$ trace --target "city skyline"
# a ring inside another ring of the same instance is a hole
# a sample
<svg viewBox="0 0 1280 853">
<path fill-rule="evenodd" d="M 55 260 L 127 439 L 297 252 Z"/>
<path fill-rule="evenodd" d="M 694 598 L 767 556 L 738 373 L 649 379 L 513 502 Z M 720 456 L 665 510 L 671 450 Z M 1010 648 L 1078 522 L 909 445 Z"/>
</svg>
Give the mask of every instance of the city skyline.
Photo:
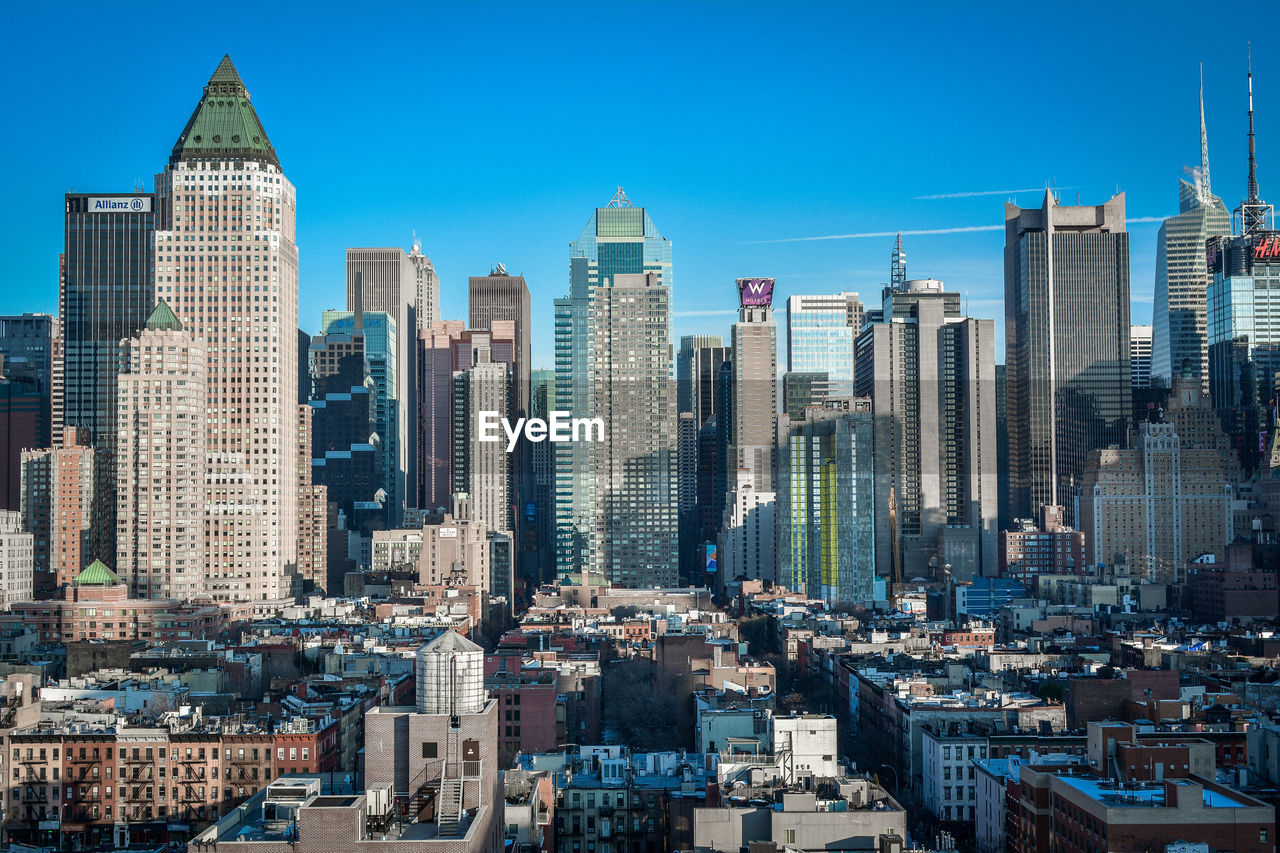
<svg viewBox="0 0 1280 853">
<path fill-rule="evenodd" d="M 625 79 L 665 93 L 666 126 L 689 125 L 677 142 L 648 127 L 598 151 L 582 144 L 572 104 L 609 86 L 579 71 L 592 55 L 585 47 L 553 60 L 528 47 L 550 23 L 516 6 L 495 25 L 465 7 L 433 9 L 432 29 L 458 38 L 441 38 L 440 74 L 427 82 L 404 57 L 376 56 L 353 71 L 333 66 L 326 46 L 337 38 L 337 21 L 297 22 L 310 47 L 267 48 L 258 34 L 198 33 L 182 49 L 161 47 L 152 65 L 124 59 L 120 67 L 137 75 L 125 89 L 77 102 L 82 127 L 107 128 L 87 150 L 73 133 L 59 134 L 35 153 L 8 138 L 6 152 L 32 164 L 15 176 L 14 192 L 30 202 L 5 209 L 4 227 L 15 247 L 6 312 L 56 311 L 59 200 L 65 191 L 153 189 L 148 178 L 183 116 L 181 105 L 223 54 L 230 52 L 308 203 L 300 224 L 303 329 L 317 333 L 322 310 L 343 307 L 343 252 L 351 246 L 410 246 L 414 232 L 440 272 L 442 318 L 466 318 L 466 279 L 501 263 L 529 280 L 533 309 L 533 368 L 552 364 L 552 303 L 567 279 L 562 250 L 578 229 L 582 210 L 605 203 L 618 184 L 663 221 L 682 273 L 673 295 L 673 335 L 727 332 L 735 313 L 733 279 L 747 274 L 777 277 L 779 305 L 791 294 L 856 291 L 866 300 L 887 277 L 890 236 L 815 240 L 801 238 L 903 232 L 915 275 L 942 278 L 967 298 L 970 316 L 1001 317 L 1000 204 L 1009 197 L 1021 206 L 1039 205 L 1046 184 L 1057 185 L 1064 203 L 1098 204 L 1120 187 L 1130 199 L 1134 322 L 1150 320 L 1158 220 L 1177 211 L 1177 181 L 1199 158 L 1198 62 L 1204 59 L 1207 122 L 1216 191 L 1230 208 L 1244 194 L 1245 36 L 1211 31 L 1139 99 L 1130 93 L 1152 74 L 1162 33 L 1177 25 L 1177 14 L 1141 21 L 1150 38 L 1118 58 L 1093 36 L 1071 42 L 1076 61 L 1100 60 L 1123 85 L 1086 95 L 1065 81 L 1046 87 L 1044 102 L 1021 103 L 1019 113 L 1029 125 L 1052 120 L 1057 109 L 1074 110 L 1082 120 L 1042 141 L 1033 157 L 993 156 L 1012 141 L 1002 123 L 975 107 L 1007 86 L 1001 62 L 1035 22 L 1013 31 L 997 17 L 968 33 L 973 50 L 949 58 L 967 71 L 951 80 L 924 68 L 888 74 L 884 45 L 849 42 L 853 50 L 824 49 L 844 23 L 871 31 L 882 12 L 815 3 L 776 23 L 758 13 L 763 7 L 694 7 L 663 31 L 677 56 L 668 68 L 619 70 Z M 1266 25 L 1253 32 L 1261 193 L 1269 192 L 1279 76 Z M 79 91 L 74 65 L 19 45 L 3 61 L 43 78 L 41 88 L 14 92 L 17 109 L 37 113 Z M 500 40 L 506 32 L 527 34 L 511 41 L 511 65 L 523 74 L 448 70 L 448 57 L 480 38 Z M 794 64 L 804 39 L 777 38 L 767 63 L 743 62 L 735 45 L 759 40 L 776 25 L 781 37 L 802 33 L 813 42 L 802 74 L 834 84 L 808 90 Z M 109 40 L 125 26 L 87 11 L 66 25 L 64 56 Z M 567 4 L 570 31 L 624 17 L 642 33 L 662 27 L 664 5 L 648 16 Z M 400 146 L 397 133 L 378 134 L 375 118 L 394 108 L 406 114 L 410 130 L 426 123 L 468 132 L 420 134 L 421 148 Z M 326 118 L 335 102 L 350 104 L 367 122 L 336 145 Z M 946 46 L 953 33 L 926 13 L 911 33 L 912 47 Z M 950 134 L 941 148 L 923 132 L 934 121 L 946 121 Z M 25 12 L 28 25 L 41 26 L 41 12 Z M 691 76 L 698 84 L 683 92 L 676 83 Z M 576 98 L 551 95 L 573 84 Z M 522 146 L 509 146 L 509 133 L 521 134 Z M 403 180 L 388 181 L 398 160 Z M 697 42 L 697 57 L 678 49 Z"/>
</svg>

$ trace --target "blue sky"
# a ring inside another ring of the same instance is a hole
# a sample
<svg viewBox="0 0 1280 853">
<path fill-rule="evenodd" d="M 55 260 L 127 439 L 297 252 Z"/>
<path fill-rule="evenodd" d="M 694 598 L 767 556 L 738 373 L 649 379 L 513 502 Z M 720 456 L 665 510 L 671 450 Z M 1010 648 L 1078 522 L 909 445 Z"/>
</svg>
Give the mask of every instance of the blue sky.
<svg viewBox="0 0 1280 853">
<path fill-rule="evenodd" d="M 1001 226 L 1005 199 L 1036 207 L 1047 183 L 1059 186 L 1064 203 L 1100 203 L 1120 188 L 1131 219 L 1176 213 L 1176 180 L 1198 159 L 1197 62 L 1204 60 L 1213 188 L 1234 208 L 1245 182 L 1245 40 L 1252 37 L 1262 196 L 1280 199 L 1280 5 L 1072 4 L 1069 15 L 1058 4 L 640 3 L 317 4 L 69 4 L 12 11 L 0 67 L 8 83 L 0 154 L 11 168 L 0 224 L 6 262 L 0 312 L 56 311 L 63 192 L 148 190 L 223 53 L 231 53 L 298 195 L 302 325 L 315 332 L 321 311 L 344 302 L 343 249 L 358 245 L 408 245 L 414 229 L 441 275 L 443 316 L 466 318 L 466 276 L 486 273 L 496 260 L 527 277 L 534 297 L 534 363 L 552 363 L 552 299 L 567 290 L 567 249 L 591 213 L 621 185 L 674 243 L 676 333 L 727 332 L 736 306 L 736 276 L 776 276 L 779 307 L 789 293 L 853 290 L 874 301 L 888 272 L 891 237 L 775 242 L 797 237 Z M 910 275 L 938 277 L 968 296 L 971 315 L 1002 318 L 1002 230 L 904 236 Z M 1131 224 L 1134 322 L 1150 318 L 1156 223 Z"/>
</svg>

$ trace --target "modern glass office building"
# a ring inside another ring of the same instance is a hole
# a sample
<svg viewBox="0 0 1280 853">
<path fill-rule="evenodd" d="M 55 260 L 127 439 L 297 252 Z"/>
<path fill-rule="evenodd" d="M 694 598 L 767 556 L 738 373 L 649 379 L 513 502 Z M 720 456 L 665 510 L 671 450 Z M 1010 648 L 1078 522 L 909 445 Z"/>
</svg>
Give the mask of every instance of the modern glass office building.
<svg viewBox="0 0 1280 853">
<path fill-rule="evenodd" d="M 1257 467 L 1273 436 L 1276 404 L 1275 375 L 1280 369 L 1280 232 L 1260 231 L 1243 236 L 1217 238 L 1209 244 L 1209 269 L 1212 276 L 1207 297 L 1208 353 L 1210 391 L 1213 407 L 1218 411 L 1225 431 L 1231 436 L 1247 474 Z"/>
<path fill-rule="evenodd" d="M 805 421 L 793 425 L 779 450 L 776 543 L 779 557 L 778 582 L 830 603 L 872 604 L 876 583 L 875 558 L 876 546 L 873 425 L 874 415 L 864 403 L 857 410 L 807 409 Z"/>
<path fill-rule="evenodd" d="M 1130 324 L 1129 236 L 1126 231 L 1123 193 L 1098 206 L 1062 206 L 1049 191 L 1041 208 L 1025 209 L 1006 203 L 1005 298 L 1010 485 L 1013 517 L 1028 518 L 1042 505 L 1066 505 L 1070 521 L 1074 521 L 1073 494 L 1082 477 L 1088 450 L 1123 443 L 1132 412 L 1129 339 Z"/>
<path fill-rule="evenodd" d="M 1205 245 L 1210 238 L 1230 234 L 1230 217 L 1221 199 L 1209 192 L 1208 187 L 1179 180 L 1179 213 L 1161 223 L 1157 243 L 1156 277 L 1151 338 L 1151 376 L 1170 388 L 1174 378 L 1196 378 L 1208 389 L 1206 298 L 1210 275 L 1206 265 Z"/>
<path fill-rule="evenodd" d="M 788 298 L 786 313 L 788 353 L 787 372 L 826 374 L 829 392 L 838 395 L 851 394 L 854 375 L 854 341 L 862 325 L 865 311 L 857 293 L 846 292 L 828 295 L 794 295 Z"/>
<path fill-rule="evenodd" d="M 402 433 L 399 421 L 403 410 L 398 401 L 398 356 L 399 352 L 398 331 L 394 318 L 388 313 L 379 311 L 363 312 L 358 324 L 355 312 L 329 310 L 322 312 L 322 332 L 326 339 L 330 336 L 355 335 L 362 338 L 366 370 L 375 387 L 375 431 L 381 440 L 380 485 L 392 502 L 402 486 L 399 443 Z"/>
<path fill-rule="evenodd" d="M 594 348 L 594 304 L 596 291 L 620 274 L 654 274 L 670 296 L 673 281 L 671 243 L 658 232 L 645 208 L 634 207 L 620 188 L 607 207 L 596 208 L 577 240 L 570 244 L 570 294 L 555 301 L 556 409 L 580 417 L 591 417 L 594 410 L 593 370 Z M 590 445 L 579 441 L 556 444 L 556 562 L 559 575 L 591 569 L 599 572 L 603 565 L 602 544 L 598 536 L 599 507 Z M 670 349 L 670 315 L 668 310 L 666 344 Z M 671 500 L 677 499 L 673 482 Z"/>
</svg>

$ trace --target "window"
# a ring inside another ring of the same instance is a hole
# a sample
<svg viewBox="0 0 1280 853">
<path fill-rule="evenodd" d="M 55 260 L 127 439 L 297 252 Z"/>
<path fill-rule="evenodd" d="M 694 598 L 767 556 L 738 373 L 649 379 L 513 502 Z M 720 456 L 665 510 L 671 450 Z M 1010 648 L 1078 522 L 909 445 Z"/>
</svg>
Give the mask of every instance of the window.
<svg viewBox="0 0 1280 853">
<path fill-rule="evenodd" d="M 422 745 L 422 758 L 436 758 L 438 745 L 436 742 L 424 742 Z"/>
</svg>

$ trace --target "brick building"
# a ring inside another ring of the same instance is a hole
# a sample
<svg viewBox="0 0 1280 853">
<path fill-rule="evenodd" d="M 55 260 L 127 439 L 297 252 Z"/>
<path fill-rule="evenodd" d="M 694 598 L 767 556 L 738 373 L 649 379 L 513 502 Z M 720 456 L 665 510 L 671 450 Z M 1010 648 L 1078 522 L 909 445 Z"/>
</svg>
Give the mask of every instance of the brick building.
<svg viewBox="0 0 1280 853">
<path fill-rule="evenodd" d="M 999 577 L 1018 580 L 1028 589 L 1034 588 L 1036 578 L 1042 575 L 1081 574 L 1085 567 L 1085 534 L 1062 523 L 1062 507 L 1042 506 L 1039 522 L 1028 519 L 1019 519 L 1017 529 L 1001 532 L 997 557 Z"/>
<path fill-rule="evenodd" d="M 202 604 L 163 598 L 145 599 L 129 598 L 129 589 L 117 575 L 99 561 L 95 562 L 76 575 L 62 591 L 61 598 L 45 601 L 24 601 L 13 604 L 9 613 L 0 615 L 0 627 L 25 626 L 36 632 L 43 643 L 66 643 L 78 641 L 167 640 L 212 639 L 221 631 L 225 622 L 225 613 L 213 603 Z"/>
<path fill-rule="evenodd" d="M 558 692 L 555 673 L 548 671 L 535 671 L 531 673 L 499 673 L 485 678 L 486 689 L 499 707 L 498 750 L 501 767 L 508 767 L 518 753 L 532 754 L 550 752 L 565 741 L 562 706 Z"/>
<path fill-rule="evenodd" d="M 1268 559 L 1272 553 L 1249 544 L 1236 544 L 1227 546 L 1224 562 L 1195 564 L 1190 578 L 1191 606 L 1195 619 L 1209 622 L 1260 619 L 1274 619 L 1280 612 L 1280 586 L 1277 569 L 1273 559 Z"/>
<path fill-rule="evenodd" d="M 115 559 L 114 546 L 108 547 L 114 506 L 108 508 L 106 494 L 107 460 L 91 447 L 88 430 L 68 426 L 60 437 L 61 444 L 53 448 L 24 450 L 21 455 L 21 508 L 26 528 L 34 534 L 34 561 L 38 588 L 54 588 L 68 584 L 96 559 Z"/>
</svg>

